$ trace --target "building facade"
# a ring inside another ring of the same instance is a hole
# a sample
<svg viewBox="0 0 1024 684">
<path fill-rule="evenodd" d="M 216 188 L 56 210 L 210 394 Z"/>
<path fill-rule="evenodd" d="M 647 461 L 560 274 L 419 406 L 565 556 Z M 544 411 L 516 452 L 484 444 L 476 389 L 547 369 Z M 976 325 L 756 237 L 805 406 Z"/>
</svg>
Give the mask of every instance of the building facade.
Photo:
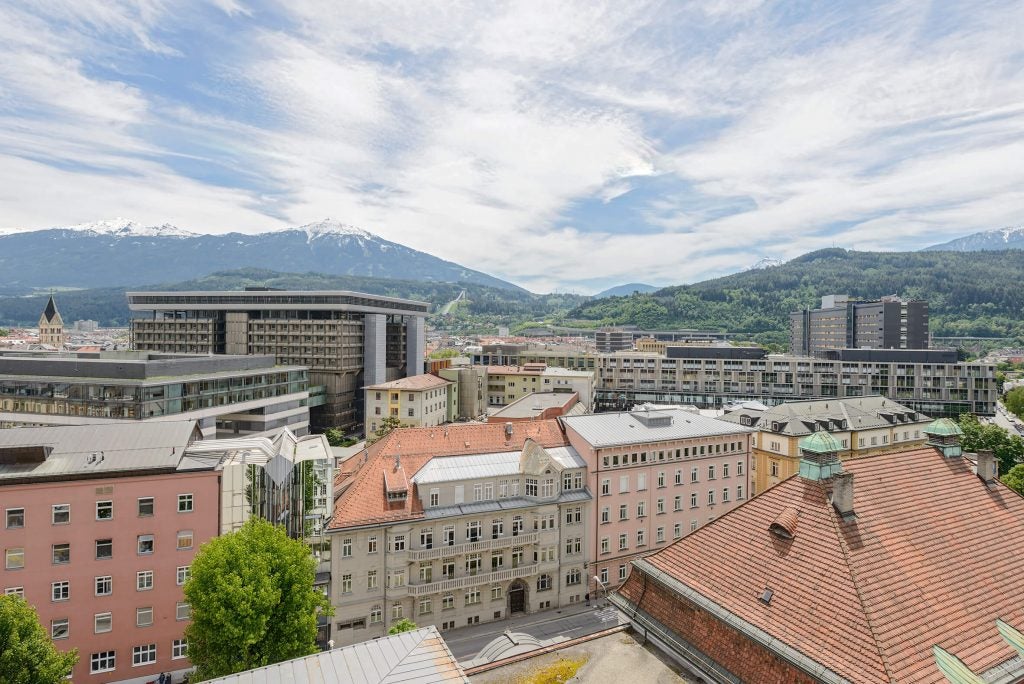
<svg viewBox="0 0 1024 684">
<path fill-rule="evenodd" d="M 589 563 L 589 578 L 597 577 L 601 586 L 591 581 L 590 591 L 609 590 L 626 580 L 632 560 L 656 552 L 745 502 L 750 494 L 750 453 L 752 432 L 749 428 L 706 417 L 677 407 L 673 409 L 562 417 L 568 440 L 587 464 L 588 485 L 594 493 L 592 538 L 587 547 L 594 550 Z"/>
<path fill-rule="evenodd" d="M 791 328 L 791 354 L 815 356 L 824 351 L 852 348 L 891 349 L 927 349 L 929 344 L 928 302 L 920 300 L 907 300 L 896 297 L 886 297 L 874 302 L 851 301 L 846 295 L 829 295 L 822 298 L 822 306 L 817 309 L 806 309 L 790 314 Z"/>
<path fill-rule="evenodd" d="M 387 417 L 399 420 L 401 425 L 411 427 L 424 427 L 440 425 L 451 421 L 458 412 L 458 394 L 453 383 L 434 375 L 422 374 L 385 383 L 367 386 L 365 390 L 365 419 L 364 434 L 368 436 L 374 433 Z"/>
<path fill-rule="evenodd" d="M 589 408 L 593 404 L 594 390 L 594 372 L 547 367 L 544 363 L 528 363 L 521 366 L 492 366 L 487 368 L 487 387 L 488 405 L 492 407 L 505 406 L 530 394 L 541 392 L 561 392 L 578 394 L 580 402 Z"/>
<path fill-rule="evenodd" d="M 471 358 L 473 365 L 486 366 L 518 366 L 541 363 L 551 367 L 564 368 L 572 370 L 585 370 L 594 371 L 597 356 L 591 351 L 568 345 L 510 344 L 486 344 L 481 347 L 479 352 L 474 352 Z"/>
<path fill-rule="evenodd" d="M 725 414 L 721 419 L 757 430 L 752 436 L 751 495 L 756 495 L 799 472 L 800 440 L 820 430 L 828 431 L 840 443 L 839 458 L 844 459 L 861 457 L 881 452 L 912 449 L 922 446 L 928 440 L 923 431 L 933 419 L 881 396 L 871 396 L 863 398 L 798 401 L 787 402 L 765 410 L 742 407 Z"/>
<path fill-rule="evenodd" d="M 363 421 L 362 387 L 422 373 L 425 347 L 424 321 L 429 309 L 428 303 L 346 291 L 297 291 L 251 290 L 236 292 L 128 292 L 129 307 L 135 317 L 130 324 L 133 349 L 152 351 L 225 354 L 272 354 L 280 364 L 308 366 L 311 385 L 323 387 L 324 404 L 314 407 L 312 419 L 315 428 L 358 426 Z"/>
<path fill-rule="evenodd" d="M 190 666 L 184 634 L 190 613 L 182 589 L 197 548 L 218 533 L 219 485 L 215 469 L 184 457 L 184 451 L 200 435 L 193 422 L 36 428 L 0 431 L 0 498 L 6 519 L 0 537 L 4 555 L 2 582 L 4 593 L 21 595 L 36 608 L 42 624 L 59 650 L 79 649 L 80 657 L 70 679 L 75 683 L 150 682 L 163 672 L 174 672 L 176 682 Z"/>
<path fill-rule="evenodd" d="M 339 646 L 382 636 L 394 622 L 406 617 L 420 626 L 433 625 L 444 631 L 475 624 L 502 621 L 511 616 L 556 608 L 585 600 L 591 494 L 587 486 L 585 462 L 565 441 L 556 420 L 537 423 L 453 425 L 443 429 L 397 429 L 369 449 L 350 483 L 343 483 L 330 528 L 332 567 L 333 638 Z"/>
<path fill-rule="evenodd" d="M 769 355 L 759 348 L 669 347 L 666 355 L 621 352 L 599 355 L 595 410 L 622 410 L 646 402 L 661 404 L 690 404 L 705 408 L 719 408 L 727 404 L 753 400 L 770 406 L 792 400 L 883 396 L 915 411 L 934 416 L 957 416 L 965 412 L 993 416 L 998 396 L 994 363 L 958 361 L 954 351 L 922 350 L 869 350 L 849 349 L 826 353 L 832 358 L 785 355 Z"/>
<path fill-rule="evenodd" d="M 53 347 L 58 350 L 62 349 L 66 341 L 66 337 L 62 317 L 57 309 L 52 295 L 51 295 L 43 312 L 40 317 L 38 325 L 39 329 L 39 340 L 40 344 Z"/>
<path fill-rule="evenodd" d="M 308 373 L 304 367 L 275 365 L 273 356 L 209 356 L 124 352 L 77 353 L 14 352 L 0 354 L 0 427 L 66 425 L 197 420 L 204 438 L 267 434 L 286 426 L 297 434 L 305 434 L 309 427 L 309 396 Z"/>
<path fill-rule="evenodd" d="M 487 417 L 487 392 L 488 382 L 486 366 L 454 365 L 438 370 L 437 375 L 455 384 L 455 391 L 452 400 L 452 414 L 454 420 L 473 420 Z"/>
</svg>

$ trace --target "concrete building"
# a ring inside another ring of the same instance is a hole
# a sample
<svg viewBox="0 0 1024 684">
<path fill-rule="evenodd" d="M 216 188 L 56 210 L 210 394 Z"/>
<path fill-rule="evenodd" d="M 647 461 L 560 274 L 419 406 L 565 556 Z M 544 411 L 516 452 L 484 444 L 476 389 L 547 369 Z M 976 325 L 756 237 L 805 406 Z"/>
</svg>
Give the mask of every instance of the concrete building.
<svg viewBox="0 0 1024 684">
<path fill-rule="evenodd" d="M 66 336 L 64 332 L 64 326 L 62 318 L 56 307 L 53 296 L 51 295 L 43 312 L 40 317 L 38 325 L 39 329 L 39 342 L 40 344 L 52 347 L 58 350 L 62 349 L 66 341 Z"/>
<path fill-rule="evenodd" d="M 992 453 L 978 453 L 976 465 L 965 458 L 958 443 L 959 428 L 947 418 L 928 426 L 929 444 L 911 451 L 876 454 L 839 463 L 837 439 L 822 431 L 803 439 L 800 472 L 723 517 L 720 521 L 651 556 L 635 562 L 628 582 L 613 599 L 650 643 L 710 682 L 903 684 L 954 684 L 1024 681 L 1024 602 L 1024 556 L 1018 551 L 1024 528 L 1024 499 L 998 481 Z"/>
<path fill-rule="evenodd" d="M 204 438 L 267 434 L 286 426 L 300 436 L 308 431 L 310 401 L 307 370 L 300 366 L 275 366 L 274 356 L 211 356 L 133 352 L 69 353 L 9 352 L 0 354 L 0 427 L 101 424 L 197 420 Z"/>
<path fill-rule="evenodd" d="M 595 332 L 595 340 L 596 348 L 599 353 L 610 353 L 623 350 L 629 350 L 633 348 L 633 344 L 634 336 L 633 331 L 620 329 L 601 329 Z"/>
<path fill-rule="evenodd" d="M 478 350 L 474 350 L 471 357 L 473 365 L 492 366 L 518 366 L 543 363 L 550 367 L 565 368 L 571 370 L 595 370 L 596 356 L 593 352 L 576 346 L 555 344 L 546 345 L 534 344 L 484 344 Z"/>
<path fill-rule="evenodd" d="M 815 356 L 824 351 L 852 348 L 891 349 L 927 349 L 929 344 L 928 302 L 920 300 L 905 300 L 894 296 L 871 302 L 854 301 L 845 295 L 829 295 L 822 298 L 821 308 L 791 312 L 791 354 Z"/>
<path fill-rule="evenodd" d="M 443 368 L 438 371 L 438 376 L 454 383 L 456 388 L 452 401 L 453 405 L 452 415 L 454 420 L 475 420 L 487 417 L 487 392 L 488 382 L 486 366 L 453 365 L 447 368 Z"/>
<path fill-rule="evenodd" d="M 587 465 L 587 485 L 595 493 L 594 518 L 590 528 L 593 536 L 586 546 L 594 551 L 588 566 L 589 592 L 616 586 L 626 579 L 631 561 L 659 550 L 742 504 L 749 497 L 751 429 L 679 409 L 562 417 L 568 441 Z M 591 581 L 596 575 L 602 587 Z"/>
<path fill-rule="evenodd" d="M 218 534 L 219 483 L 214 467 L 186 456 L 187 448 L 201 435 L 192 421 L 0 430 L 0 498 L 6 521 L 0 532 L 5 564 L 0 572 L 4 593 L 21 595 L 37 609 L 42 624 L 62 652 L 76 647 L 81 655 L 71 677 L 75 683 L 150 682 L 162 672 L 172 672 L 177 682 L 190 666 L 184 634 L 190 613 L 182 589 L 195 553 L 202 543 Z"/>
<path fill-rule="evenodd" d="M 224 354 L 271 354 L 280 364 L 308 366 L 311 386 L 323 387 L 324 405 L 315 407 L 311 417 L 314 429 L 357 426 L 363 421 L 363 387 L 423 373 L 425 341 L 424 322 L 429 303 L 344 291 L 300 291 L 248 290 L 244 291 L 148 292 L 128 292 L 129 307 L 135 316 L 131 323 L 131 339 L 134 350 Z"/>
<path fill-rule="evenodd" d="M 586 595 L 591 493 L 587 484 L 585 461 L 567 442 L 556 420 L 504 424 L 458 424 L 435 428 L 398 428 L 370 447 L 353 469 L 346 461 L 335 485 L 339 494 L 329 530 L 332 552 L 333 640 L 340 646 L 383 636 L 391 624 L 404 618 L 445 631 L 468 625 L 502 621 L 512 615 L 546 610 L 583 601 Z"/>
<path fill-rule="evenodd" d="M 898 449 L 914 449 L 924 444 L 927 438 L 923 430 L 931 422 L 931 418 L 883 397 L 870 396 L 865 398 L 794 401 L 763 409 L 743 407 L 725 414 L 720 419 L 756 429 L 752 439 L 752 470 L 751 496 L 759 494 L 798 472 L 800 459 L 799 441 L 819 430 L 826 430 L 838 440 L 841 446 L 839 459 L 855 458 Z"/>
<path fill-rule="evenodd" d="M 527 395 L 538 392 L 562 392 L 579 394 L 579 401 L 589 408 L 592 404 L 594 395 L 594 373 L 590 371 L 571 370 L 562 368 L 550 368 L 542 363 L 529 363 L 521 366 L 491 366 L 487 368 L 487 387 L 488 405 L 492 407 L 505 406 Z"/>
<path fill-rule="evenodd" d="M 998 395 L 993 363 L 958 361 L 955 350 L 873 350 L 851 349 L 825 352 L 826 358 L 786 355 L 768 355 L 763 349 L 748 347 L 669 347 L 665 355 L 624 352 L 599 355 L 595 410 L 617 410 L 648 402 L 658 404 L 689 404 L 704 408 L 716 408 L 743 401 L 758 401 L 770 406 L 795 399 L 851 398 L 881 395 L 914 411 L 934 416 L 956 416 L 967 412 L 993 416 Z"/>
<path fill-rule="evenodd" d="M 451 421 L 458 412 L 458 394 L 453 383 L 434 375 L 422 374 L 385 383 L 367 386 L 365 390 L 365 435 L 372 435 L 387 417 L 398 419 L 403 426 L 414 427 L 430 427 Z"/>
</svg>

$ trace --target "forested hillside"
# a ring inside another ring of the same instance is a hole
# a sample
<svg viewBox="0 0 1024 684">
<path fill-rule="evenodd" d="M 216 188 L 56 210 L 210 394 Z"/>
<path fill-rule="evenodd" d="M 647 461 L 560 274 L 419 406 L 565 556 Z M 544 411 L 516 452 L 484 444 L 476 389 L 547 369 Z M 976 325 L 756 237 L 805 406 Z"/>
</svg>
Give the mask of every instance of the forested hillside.
<svg viewBox="0 0 1024 684">
<path fill-rule="evenodd" d="M 665 288 L 654 293 L 604 299 L 586 303 L 570 312 L 566 318 L 605 324 L 634 324 L 644 328 L 707 328 L 755 334 L 762 340 L 782 342 L 788 330 L 788 312 L 819 305 L 821 295 L 836 293 L 872 300 L 890 294 L 930 301 L 931 331 L 936 335 L 1024 336 L 1024 250 L 989 252 L 938 252 L 882 253 L 826 249 L 807 254 L 779 266 L 747 271 L 699 283 Z"/>
</svg>

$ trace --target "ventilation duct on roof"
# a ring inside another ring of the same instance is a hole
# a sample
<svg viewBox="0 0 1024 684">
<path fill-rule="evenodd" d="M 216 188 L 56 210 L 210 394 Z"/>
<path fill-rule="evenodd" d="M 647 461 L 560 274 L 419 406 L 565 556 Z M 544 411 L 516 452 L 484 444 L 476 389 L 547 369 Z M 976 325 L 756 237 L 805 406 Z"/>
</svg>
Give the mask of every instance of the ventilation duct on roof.
<svg viewBox="0 0 1024 684">
<path fill-rule="evenodd" d="M 777 537 L 782 539 L 789 540 L 794 538 L 797 527 L 799 512 L 795 507 L 788 507 L 770 524 L 769 531 Z"/>
<path fill-rule="evenodd" d="M 635 419 L 647 428 L 664 427 L 669 427 L 674 423 L 671 414 L 661 412 L 643 411 L 637 411 L 629 414 Z"/>
</svg>

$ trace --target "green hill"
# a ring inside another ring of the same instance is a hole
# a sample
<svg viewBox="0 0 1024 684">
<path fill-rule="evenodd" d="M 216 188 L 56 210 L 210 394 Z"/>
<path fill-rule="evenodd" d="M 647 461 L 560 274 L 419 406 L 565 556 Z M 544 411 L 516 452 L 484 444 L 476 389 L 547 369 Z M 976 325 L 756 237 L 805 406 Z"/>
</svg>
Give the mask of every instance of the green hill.
<svg viewBox="0 0 1024 684">
<path fill-rule="evenodd" d="M 820 305 L 820 296 L 835 293 L 868 300 L 891 294 L 929 300 L 931 332 L 941 336 L 971 335 L 1024 337 L 1024 250 L 1007 250 L 996 252 L 937 252 L 881 253 L 826 249 L 807 254 L 779 266 L 743 272 L 690 285 L 668 287 L 652 293 L 604 299 L 586 303 L 569 312 L 566 318 L 608 325 L 631 324 L 650 329 L 691 328 L 715 329 L 748 334 L 764 342 L 784 343 L 788 338 L 788 312 Z"/>
</svg>

